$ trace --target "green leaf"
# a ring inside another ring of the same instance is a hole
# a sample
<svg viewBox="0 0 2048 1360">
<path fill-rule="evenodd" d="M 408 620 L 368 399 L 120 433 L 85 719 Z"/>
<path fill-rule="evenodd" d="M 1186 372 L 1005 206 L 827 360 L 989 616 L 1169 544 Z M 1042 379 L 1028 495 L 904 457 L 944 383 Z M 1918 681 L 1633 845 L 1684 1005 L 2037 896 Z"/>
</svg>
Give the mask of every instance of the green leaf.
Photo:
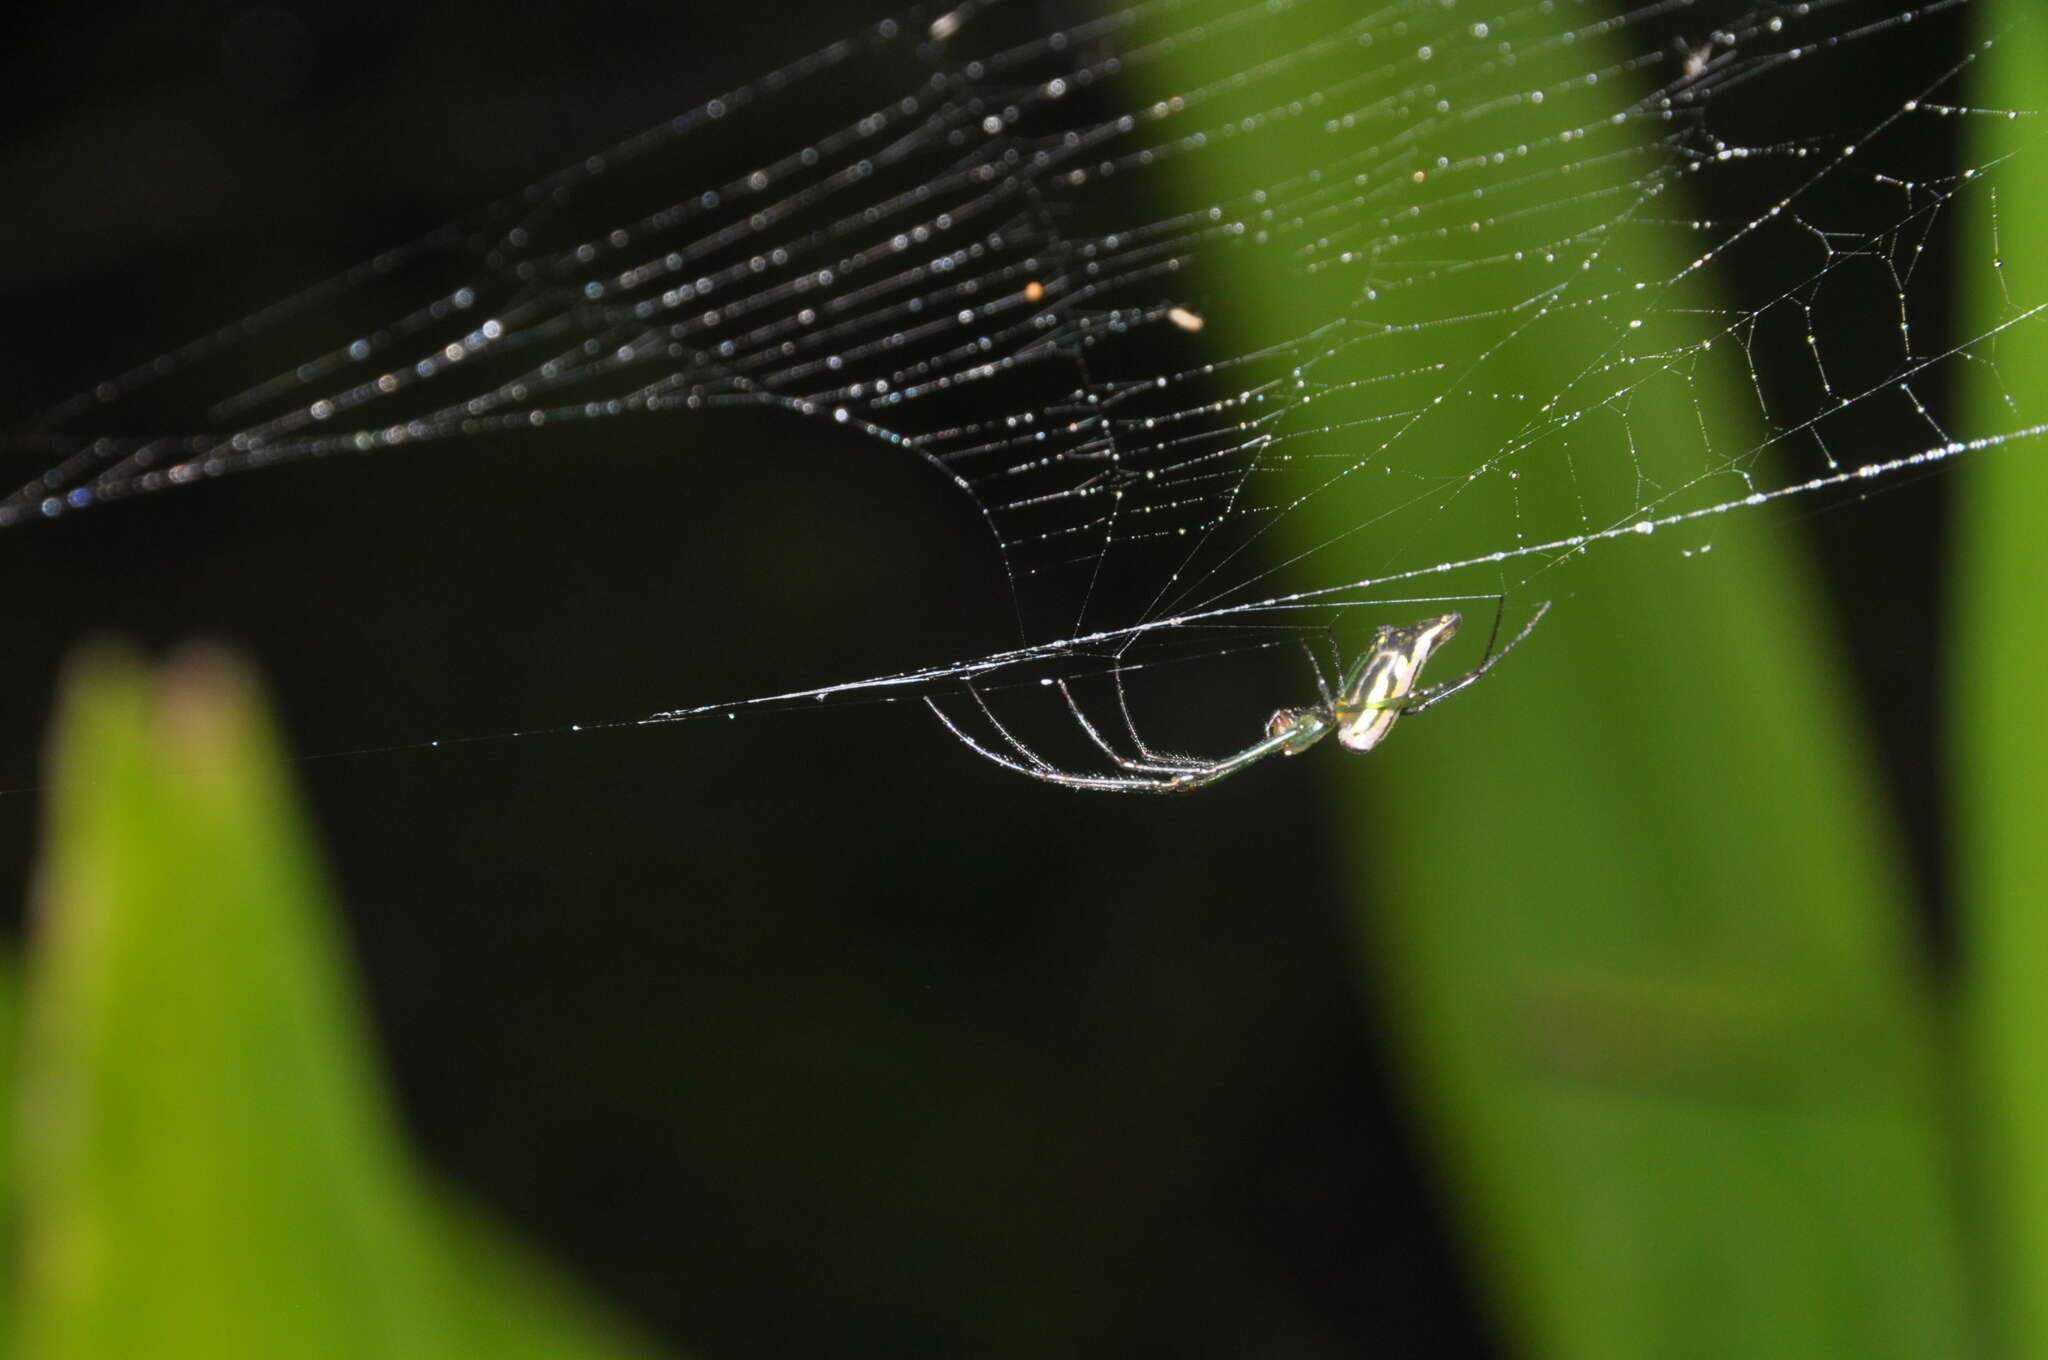
<svg viewBox="0 0 2048 1360">
<path fill-rule="evenodd" d="M 1402 731 L 1373 767 L 1330 771 L 1359 882 L 1361 934 L 1509 1321 L 1536 1355 L 1919 1356 L 1966 1353 L 1964 1289 L 1942 1137 L 1928 998 L 1905 927 L 1906 889 L 1887 843 L 1841 688 L 1816 640 L 1825 630 L 1802 563 L 1755 521 L 1716 525 L 1711 568 L 1658 546 L 1612 548 L 1487 684 Z"/>
<path fill-rule="evenodd" d="M 0 1129 L 14 1129 L 18 1116 L 18 1091 L 19 1015 L 17 971 L 12 951 L 0 951 Z M 0 1137 L 0 1237 L 12 1242 L 17 1228 L 19 1186 L 12 1138 Z M 0 1358 L 12 1355 L 14 1300 L 8 1292 L 0 1289 Z"/>
<path fill-rule="evenodd" d="M 1963 916 L 1967 1019 L 1984 1100 L 1985 1150 L 1978 1183 L 1986 1189 L 2011 1354 L 2048 1354 L 2048 1184 L 2048 994 L 2048 774 L 2048 709 L 2041 700 L 2048 667 L 2048 566 L 2041 549 L 2048 528 L 2048 470 L 2038 438 L 1970 453 L 1958 471 L 1950 723 L 1953 732 L 1956 890 Z M 1986 166 L 1988 183 L 1971 187 L 1957 240 L 1962 335 L 1973 337 L 1963 369 L 1968 426 L 1957 437 L 1984 437 L 2048 419 L 2048 327 L 2026 313 L 2048 302 L 2048 280 L 2035 242 L 2048 207 L 2039 112 L 2012 119 L 1980 115 L 1967 120 L 1966 164 Z M 1987 0 L 1978 13 L 1979 36 L 1999 39 L 1970 68 L 1965 103 L 1977 108 L 2037 111 L 2048 107 L 2048 31 L 2033 0 Z"/>
<path fill-rule="evenodd" d="M 162 685 L 131 657 L 102 652 L 70 675 L 53 756 L 52 811 L 27 971 L 18 1159 L 23 1190 L 16 1300 L 19 1351 L 45 1358 L 637 1354 L 580 1315 L 566 1292 L 469 1219 L 449 1219 L 413 1169 L 381 1083 L 303 820 L 249 677 L 217 655 L 177 664 Z"/>
<path fill-rule="evenodd" d="M 1938 1094 L 1931 1001 L 1908 928 L 1908 891 L 1807 562 L 1761 511 L 1508 565 L 1516 616 L 1553 597 L 1551 615 L 1499 669 L 1360 760 L 1321 750 L 1302 758 L 1327 783 L 1371 976 L 1504 1327 L 1527 1354 L 1574 1357 L 1959 1355 L 1973 1345 Z M 1517 249 L 1513 192 L 1456 209 L 1494 228 L 1423 237 L 1436 216 L 1372 225 L 1408 198 L 1369 190 L 1314 225 L 1396 265 L 1428 256 L 1427 286 L 1389 292 L 1362 318 L 1402 322 L 1356 375 L 1435 362 L 1464 395 L 1412 412 L 1396 434 L 1357 418 L 1342 476 L 1280 520 L 1270 556 L 1307 568 L 1287 584 L 1312 588 L 1501 548 L 1504 526 L 1570 526 L 1604 479 L 1639 474 L 1667 488 L 1700 467 L 1702 434 L 1723 452 L 1765 442 L 1738 418 L 1756 407 L 1738 342 L 1644 371 L 1624 401 L 1599 398 L 1616 335 L 1591 309 L 1534 309 L 1526 271 L 1473 263 Z M 1384 274 L 1336 269 L 1302 281 L 1293 251 L 1248 248 L 1207 301 L 1212 328 L 1302 337 L 1332 318 L 1331 293 Z M 1187 162 L 1189 210 L 1337 155 L 1333 107 L 1239 140 L 1258 160 L 1233 163 L 1227 137 Z M 1603 232 L 1572 247 L 1641 281 L 1678 277 L 1689 241 L 1645 228 Z M 1254 39 L 1184 44 L 1174 79 L 1211 126 L 1229 73 L 1286 18 L 1275 14 Z M 1605 216 L 1597 132 L 1588 151 L 1540 144 L 1528 172 L 1549 196 L 1591 174 L 1567 208 Z M 1473 151 L 1443 119 L 1371 168 L 1426 186 L 1436 159 Z M 1458 13 L 1414 7 L 1402 51 L 1434 42 L 1433 73 L 1477 51 Z M 1501 68 L 1499 88 L 1455 87 L 1464 107 L 1542 87 L 1557 75 L 1528 60 Z M 1682 343 L 1706 299 L 1692 282 L 1645 298 Z M 1493 609 L 1468 604 L 1464 636 L 1436 664 L 1438 680 L 1476 662 Z M 1440 608 L 1420 601 L 1350 614 L 1341 641 L 1355 649 L 1377 623 L 1409 623 Z M 1491 590 L 1481 569 L 1382 588 L 1381 595 Z M 1565 59 L 1616 80 L 1604 35 L 1582 27 Z M 1396 438 L 1403 471 L 1431 464 L 1438 479 L 1374 477 L 1380 438 Z M 1530 125 L 1569 127 L 1575 115 L 1559 96 Z M 1507 336 L 1491 348 L 1458 348 L 1456 317 L 1475 335 Z M 1582 420 L 1547 423 L 1539 408 L 1553 394 Z M 1570 212 L 1534 219 L 1555 240 Z M 1310 777 L 1300 765 L 1246 777 Z M 1648 217 L 1685 217 L 1667 198 Z M 1498 454 L 1484 480 L 1463 475 Z M 1426 508 L 1401 520 L 1403 495 Z"/>
</svg>

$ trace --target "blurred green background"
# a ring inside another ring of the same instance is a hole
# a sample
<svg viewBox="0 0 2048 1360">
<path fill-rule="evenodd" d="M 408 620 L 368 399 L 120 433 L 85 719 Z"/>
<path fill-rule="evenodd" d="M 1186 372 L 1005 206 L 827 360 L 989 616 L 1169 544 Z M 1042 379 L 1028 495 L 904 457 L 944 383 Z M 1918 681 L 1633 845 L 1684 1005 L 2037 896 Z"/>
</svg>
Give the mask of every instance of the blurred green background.
<svg viewBox="0 0 2048 1360">
<path fill-rule="evenodd" d="M 130 660 L 76 684 L 54 792 L 4 799 L 6 862 L 27 868 L 52 828 L 27 994 L 14 1319 L 26 1354 L 261 1353 L 616 1353 L 659 1344 L 700 1354 L 2048 1354 L 2029 1286 L 2048 1247 L 2036 1041 L 2040 631 L 2028 542 L 2046 508 L 2024 444 L 1967 461 L 1953 508 L 1942 479 L 1717 523 L 1711 561 L 1659 541 L 1611 545 L 1570 573 L 1554 616 L 1500 675 L 1360 764 L 1323 751 L 1180 801 L 1068 796 L 982 766 L 908 708 L 841 708 L 670 728 L 386 751 L 277 769 L 235 671 L 187 660 L 162 691 Z M 233 480 L 0 540 L 13 610 L 0 780 L 32 785 L 58 659 L 88 634 L 232 637 L 268 675 L 291 750 L 355 750 L 611 716 L 875 674 L 1000 646 L 1000 582 L 976 526 L 928 473 L 762 414 L 496 438 Z M 3 182 L 23 192 L 0 226 L 14 416 L 789 57 L 861 16 L 824 4 L 658 16 L 631 7 L 10 12 Z M 1983 332 L 2032 294 L 2017 227 L 2048 215 L 2010 175 L 1997 199 L 2009 268 L 1992 275 L 1986 220 L 1957 222 L 1959 334 Z M 1975 402 L 1986 430 L 2020 423 L 2040 357 L 2016 328 Z M 1896 102 L 1875 61 L 1816 74 L 1817 107 L 1860 77 Z M 1982 104 L 2032 108 L 2024 52 Z M 1233 308 L 1294 306 L 1286 286 L 1247 278 Z M 1336 494 L 1298 527 L 1310 546 L 1347 524 Z M 1984 5 L 1914 39 L 1960 49 Z M 302 786 L 321 850 L 311 863 L 286 784 Z"/>
</svg>

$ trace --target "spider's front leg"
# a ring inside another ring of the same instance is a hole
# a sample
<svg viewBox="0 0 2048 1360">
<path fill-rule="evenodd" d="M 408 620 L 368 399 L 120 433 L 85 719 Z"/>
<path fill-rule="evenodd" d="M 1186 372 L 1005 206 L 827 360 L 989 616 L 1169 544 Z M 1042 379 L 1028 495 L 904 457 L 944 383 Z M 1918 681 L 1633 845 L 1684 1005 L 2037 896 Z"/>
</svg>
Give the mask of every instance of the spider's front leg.
<svg viewBox="0 0 2048 1360">
<path fill-rule="evenodd" d="M 1061 680 L 1058 686 L 1076 722 L 1093 744 L 1120 769 L 1137 773 L 1173 775 L 1199 774 L 1205 767 L 1199 762 L 1155 753 L 1138 737 L 1135 724 L 1131 722 L 1128 707 L 1124 705 L 1124 716 L 1135 746 L 1142 758 L 1134 760 L 1124 755 L 1112 746 L 1085 714 L 1066 681 Z M 1119 695 L 1121 703 L 1121 684 L 1119 680 Z"/>
</svg>

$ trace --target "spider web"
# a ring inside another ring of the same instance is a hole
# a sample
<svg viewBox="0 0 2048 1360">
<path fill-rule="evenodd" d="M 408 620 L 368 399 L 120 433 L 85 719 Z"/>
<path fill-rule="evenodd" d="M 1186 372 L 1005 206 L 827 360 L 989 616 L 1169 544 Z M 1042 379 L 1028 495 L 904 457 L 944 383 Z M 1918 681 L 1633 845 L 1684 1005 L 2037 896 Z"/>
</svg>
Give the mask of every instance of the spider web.
<svg viewBox="0 0 2048 1360">
<path fill-rule="evenodd" d="M 1941 256 L 1960 200 L 2028 169 L 2040 136 L 2032 111 L 1964 108 L 1958 67 L 1920 36 L 1966 1 L 1608 7 L 1558 0 L 1138 4 L 1048 28 L 1043 7 L 999 0 L 905 13 L 727 91 L 480 211 L 99 384 L 0 436 L 17 490 L 0 501 L 4 529 L 238 472 L 338 454 L 374 454 L 542 427 L 763 407 L 939 477 L 1002 564 L 1011 647 L 802 690 L 668 710 L 630 721 L 657 722 L 809 700 L 1035 684 L 1269 650 L 1370 604 L 1527 597 L 1540 577 L 1615 540 L 1869 481 L 2040 433 L 2013 396 L 2004 429 L 1963 431 L 1944 407 L 1962 365 L 1994 364 L 2001 331 L 2040 322 L 2041 305 L 2019 295 L 1996 332 L 1951 338 Z M 1958 173 L 1947 143 L 1965 116 L 2011 123 L 2011 154 Z M 1794 124 L 1808 82 L 1852 79 L 1862 66 L 1909 73 Z M 1350 524 L 1305 552 L 1285 546 L 1289 521 L 1341 500 Z M 1695 420 L 1682 439 L 1645 430 L 1632 412 L 1675 390 Z M 1729 356 L 1751 379 L 1738 410 L 1700 379 Z M 1993 266 L 2012 241 L 1964 243 Z"/>
</svg>

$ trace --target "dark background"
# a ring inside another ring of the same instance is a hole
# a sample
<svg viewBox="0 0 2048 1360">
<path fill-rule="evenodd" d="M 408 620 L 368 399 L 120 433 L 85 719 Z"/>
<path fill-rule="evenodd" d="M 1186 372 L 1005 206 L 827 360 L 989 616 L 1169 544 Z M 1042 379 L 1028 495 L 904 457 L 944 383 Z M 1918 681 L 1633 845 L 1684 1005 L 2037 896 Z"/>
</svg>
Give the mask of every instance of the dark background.
<svg viewBox="0 0 2048 1360">
<path fill-rule="evenodd" d="M 665 727 L 450 743 L 876 675 L 986 652 L 1003 587 L 980 527 L 925 468 L 772 414 L 736 412 L 482 438 L 288 468 L 123 504 L 0 537 L 7 663 L 0 667 L 0 786 L 29 787 L 57 662 L 83 636 L 113 631 L 155 649 L 196 634 L 234 639 L 265 668 L 298 751 L 343 754 L 299 767 L 334 867 L 405 1112 L 430 1161 L 656 1334 L 706 1355 L 1488 1353 L 1491 1335 L 1381 1043 L 1328 846 L 1373 830 L 1328 822 L 1317 783 L 1364 773 L 1332 757 L 1258 771 L 1187 801 L 1087 796 L 1041 787 L 977 762 L 915 709 L 868 704 Z M 767 5 L 18 5 L 0 12 L 0 426 L 850 31 L 884 9 L 824 1 Z M 1940 868 L 1925 666 L 1899 665 L 1897 639 L 1936 637 L 1938 479 L 1896 480 L 1871 499 L 1784 519 L 1820 545 L 1937 927 Z M 26 884 L 37 799 L 0 797 L 0 864 Z M 1885 70 L 1837 64 L 1830 75 L 1897 91 Z M 1816 108 L 1858 92 L 1815 83 Z"/>
</svg>

